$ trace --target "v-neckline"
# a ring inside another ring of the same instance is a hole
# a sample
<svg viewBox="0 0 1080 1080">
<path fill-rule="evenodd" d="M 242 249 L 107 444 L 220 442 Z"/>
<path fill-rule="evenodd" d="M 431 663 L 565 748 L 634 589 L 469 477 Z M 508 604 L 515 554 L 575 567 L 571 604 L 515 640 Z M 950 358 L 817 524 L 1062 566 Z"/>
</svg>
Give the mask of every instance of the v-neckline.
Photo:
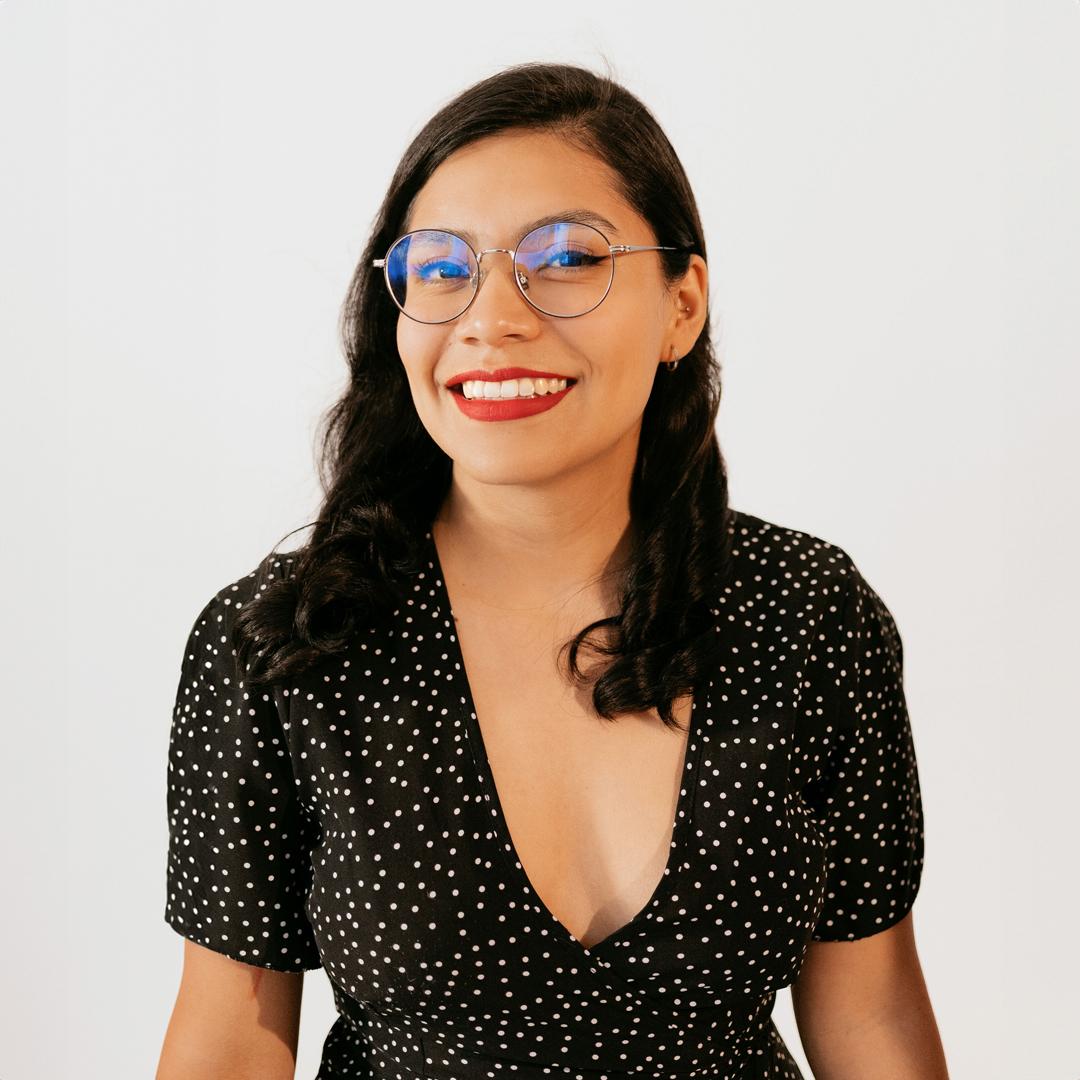
<svg viewBox="0 0 1080 1080">
<path fill-rule="evenodd" d="M 434 575 L 437 605 L 447 618 L 452 644 L 452 661 L 458 666 L 454 677 L 460 679 L 463 701 L 461 716 L 476 771 L 485 799 L 489 803 L 498 836 L 498 846 L 508 862 L 511 873 L 518 877 L 536 912 L 553 922 L 568 943 L 589 958 L 636 927 L 670 894 L 682 866 L 683 838 L 691 826 L 692 806 L 695 792 L 700 730 L 698 715 L 703 703 L 699 687 L 694 688 L 680 776 L 680 783 L 665 866 L 649 897 L 631 919 L 589 946 L 580 941 L 549 908 L 528 876 L 509 830 L 489 759 L 456 627 L 447 585 L 432 529 L 428 528 L 426 536 L 430 567 Z"/>
</svg>

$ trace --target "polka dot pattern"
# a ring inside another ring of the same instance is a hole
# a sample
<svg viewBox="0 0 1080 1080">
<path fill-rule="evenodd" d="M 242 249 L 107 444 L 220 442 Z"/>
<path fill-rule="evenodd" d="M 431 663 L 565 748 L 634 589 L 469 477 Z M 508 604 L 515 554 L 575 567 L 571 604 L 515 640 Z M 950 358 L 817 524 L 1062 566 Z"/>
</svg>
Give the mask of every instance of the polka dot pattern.
<svg viewBox="0 0 1080 1080">
<path fill-rule="evenodd" d="M 184 655 L 169 744 L 167 921 L 179 934 L 245 963 L 285 971 L 326 970 L 339 1014 L 323 1043 L 320 1080 L 464 1080 L 504 1076 L 574 1080 L 740 1078 L 797 1080 L 801 1074 L 771 1019 L 775 992 L 795 980 L 810 941 L 852 941 L 898 922 L 913 906 L 923 867 L 923 820 L 916 758 L 903 690 L 901 640 L 889 611 L 842 548 L 812 535 L 732 511 L 734 574 L 715 599 L 715 630 L 724 639 L 724 659 L 695 692 L 668 862 L 651 898 L 630 921 L 586 948 L 547 910 L 516 856 L 487 759 L 434 541 L 428 531 L 422 568 L 389 622 L 360 634 L 346 655 L 326 659 L 286 685 L 248 691 L 227 635 L 236 610 L 293 566 L 289 555 L 273 556 L 214 596 L 195 620 Z"/>
</svg>

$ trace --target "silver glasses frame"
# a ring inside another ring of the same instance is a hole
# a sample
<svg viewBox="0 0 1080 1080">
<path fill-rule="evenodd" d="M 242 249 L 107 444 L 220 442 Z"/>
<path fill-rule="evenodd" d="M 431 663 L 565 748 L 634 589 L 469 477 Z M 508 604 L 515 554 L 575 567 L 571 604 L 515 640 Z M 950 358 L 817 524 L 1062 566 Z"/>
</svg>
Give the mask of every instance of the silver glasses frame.
<svg viewBox="0 0 1080 1080">
<path fill-rule="evenodd" d="M 393 302 L 404 315 L 423 325 L 441 325 L 458 319 L 472 306 L 486 277 L 482 261 L 483 256 L 490 253 L 505 253 L 511 255 L 513 267 L 517 267 L 517 253 L 521 245 L 532 233 L 564 224 L 584 226 L 598 233 L 604 240 L 612 257 L 611 272 L 605 292 L 596 303 L 585 311 L 574 315 L 562 315 L 545 311 L 529 298 L 524 289 L 520 274 L 516 272 L 512 275 L 519 293 L 534 310 L 553 318 L 577 318 L 589 313 L 602 304 L 611 290 L 614 280 L 616 255 L 644 251 L 693 250 L 684 246 L 611 244 L 609 238 L 593 224 L 569 219 L 536 227 L 522 236 L 513 249 L 494 247 L 476 251 L 467 240 L 448 229 L 413 229 L 403 234 L 392 243 L 383 258 L 372 259 L 372 266 L 382 268 L 384 281 Z M 478 267 L 473 295 L 463 309 L 449 319 L 433 321 L 421 320 L 409 315 L 398 302 L 388 275 L 388 262 L 390 253 L 402 240 L 411 235 L 424 232 L 444 232 L 461 241 L 473 254 Z"/>
</svg>

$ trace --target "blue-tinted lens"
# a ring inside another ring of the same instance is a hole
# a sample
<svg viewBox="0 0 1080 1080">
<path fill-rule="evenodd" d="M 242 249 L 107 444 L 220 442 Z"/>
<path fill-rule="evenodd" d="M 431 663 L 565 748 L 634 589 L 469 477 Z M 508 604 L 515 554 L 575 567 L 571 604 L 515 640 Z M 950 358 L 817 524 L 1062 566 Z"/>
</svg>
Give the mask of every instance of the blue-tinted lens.
<svg viewBox="0 0 1080 1080">
<path fill-rule="evenodd" d="M 525 298 L 541 312 L 569 318 L 587 312 L 603 301 L 612 280 L 613 261 L 606 239 L 592 227 L 572 222 L 561 222 L 541 227 L 528 234 L 518 246 L 515 279 Z M 419 230 L 405 234 L 391 249 L 386 262 L 386 276 L 394 298 L 408 316 L 422 322 L 435 323 L 449 321 L 463 312 L 473 300 L 479 277 L 477 261 L 469 245 L 454 234 L 439 230 Z"/>
<path fill-rule="evenodd" d="M 607 241 L 596 229 L 580 223 L 561 222 L 536 229 L 524 238 L 518 248 L 518 270 L 527 298 L 541 311 L 563 317 L 580 315 L 596 307 L 604 298 L 612 281 L 613 261 Z"/>
<path fill-rule="evenodd" d="M 390 251 L 386 266 L 387 279 L 397 303 L 412 317 L 423 321 L 436 322 L 452 318 L 466 307 L 471 297 L 477 263 L 467 243 L 451 233 L 435 230 L 424 230 L 405 234 Z"/>
</svg>

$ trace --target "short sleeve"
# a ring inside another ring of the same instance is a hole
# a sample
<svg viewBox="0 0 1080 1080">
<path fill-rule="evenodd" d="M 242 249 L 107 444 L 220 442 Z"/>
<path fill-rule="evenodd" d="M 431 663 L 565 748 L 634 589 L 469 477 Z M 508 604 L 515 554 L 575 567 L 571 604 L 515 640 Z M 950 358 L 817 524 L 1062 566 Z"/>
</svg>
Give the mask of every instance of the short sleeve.
<svg viewBox="0 0 1080 1080">
<path fill-rule="evenodd" d="M 825 620 L 823 636 L 818 642 L 820 722 L 829 751 L 819 776 L 803 793 L 826 839 L 828 860 L 823 905 L 810 937 L 817 941 L 845 941 L 871 936 L 899 922 L 911 910 L 921 881 L 924 853 L 924 821 L 917 762 L 903 683 L 902 639 L 886 605 L 850 560 L 836 603 L 839 620 Z"/>
<path fill-rule="evenodd" d="M 190 631 L 182 661 L 169 739 L 167 779 L 168 840 L 166 922 L 186 938 L 241 962 L 283 971 L 297 972 L 321 967 L 321 959 L 305 909 L 311 878 L 311 828 L 301 810 L 285 734 L 274 695 L 267 688 L 246 688 L 229 638 L 236 610 L 254 591 L 255 573 L 221 591 L 206 604 Z"/>
</svg>

